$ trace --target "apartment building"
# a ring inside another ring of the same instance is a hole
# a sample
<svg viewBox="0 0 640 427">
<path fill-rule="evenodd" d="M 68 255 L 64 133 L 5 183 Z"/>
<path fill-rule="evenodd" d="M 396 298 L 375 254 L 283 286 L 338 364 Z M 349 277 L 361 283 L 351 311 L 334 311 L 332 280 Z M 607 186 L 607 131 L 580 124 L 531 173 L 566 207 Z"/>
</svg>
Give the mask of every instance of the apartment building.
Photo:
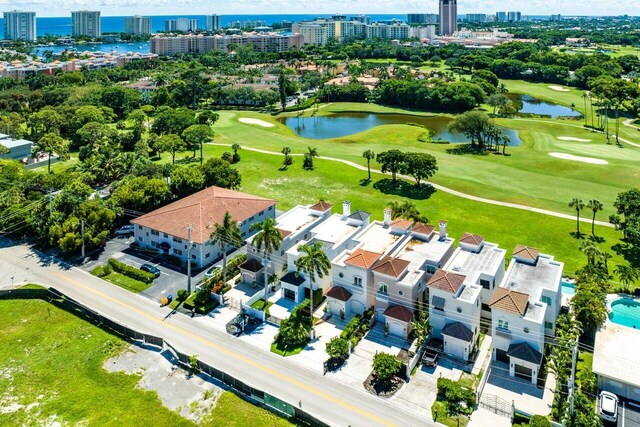
<svg viewBox="0 0 640 427">
<path fill-rule="evenodd" d="M 125 33 L 135 35 L 147 35 L 151 34 L 152 30 L 151 18 L 142 16 L 136 15 L 137 16 L 125 17 Z"/>
<path fill-rule="evenodd" d="M 168 56 L 180 53 L 201 53 L 213 50 L 218 50 L 228 52 L 232 45 L 252 45 L 255 51 L 260 52 L 285 52 L 294 49 L 298 49 L 302 47 L 302 36 L 298 34 L 276 33 L 261 33 L 254 32 L 232 35 L 211 35 L 207 36 L 200 34 L 196 35 L 192 34 L 186 35 L 164 36 L 156 35 L 150 39 L 150 51 L 161 56 Z"/>
<path fill-rule="evenodd" d="M 4 40 L 15 40 L 36 41 L 36 13 L 32 12 L 15 10 L 11 11 L 3 12 L 4 24 Z"/>
<path fill-rule="evenodd" d="M 93 38 L 97 38 L 101 36 L 101 11 L 85 11 L 75 11 L 71 13 L 72 17 L 72 37 L 85 36 Z"/>
</svg>

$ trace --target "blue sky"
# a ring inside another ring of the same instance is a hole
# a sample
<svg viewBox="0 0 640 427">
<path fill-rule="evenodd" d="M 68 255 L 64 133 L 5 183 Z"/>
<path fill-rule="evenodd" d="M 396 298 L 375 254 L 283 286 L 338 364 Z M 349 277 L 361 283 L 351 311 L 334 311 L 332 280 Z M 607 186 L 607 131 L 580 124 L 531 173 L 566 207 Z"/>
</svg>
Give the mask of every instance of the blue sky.
<svg viewBox="0 0 640 427">
<path fill-rule="evenodd" d="M 268 14 L 359 13 L 391 13 L 404 14 L 408 12 L 437 12 L 437 0 L 253 0 L 24 0 L 0 0 L 0 11 L 17 9 L 34 10 L 41 16 L 67 16 L 71 10 L 86 9 L 102 10 L 103 15 L 117 16 L 135 14 L 165 15 L 176 14 L 204 14 L 208 13 L 229 14 Z M 493 13 L 498 10 L 518 10 L 530 15 L 545 15 L 556 13 L 567 15 L 619 15 L 623 14 L 640 15 L 640 0 L 476 0 L 459 0 L 459 12 Z"/>
</svg>

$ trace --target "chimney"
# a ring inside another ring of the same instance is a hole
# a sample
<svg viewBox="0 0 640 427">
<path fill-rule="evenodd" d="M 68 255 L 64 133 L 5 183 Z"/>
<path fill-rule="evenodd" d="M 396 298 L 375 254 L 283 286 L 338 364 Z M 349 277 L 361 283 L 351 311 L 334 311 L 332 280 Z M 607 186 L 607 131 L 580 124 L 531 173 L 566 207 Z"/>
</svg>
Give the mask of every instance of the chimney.
<svg viewBox="0 0 640 427">
<path fill-rule="evenodd" d="M 443 240 L 447 238 L 447 221 L 441 220 L 439 222 L 439 229 L 440 239 Z"/>
<path fill-rule="evenodd" d="M 385 226 L 389 226 L 391 224 L 392 214 L 392 210 L 389 208 L 385 208 L 384 211 L 384 224 Z"/>
<path fill-rule="evenodd" d="M 343 207 L 343 218 L 346 218 L 350 216 L 351 214 L 351 202 L 347 200 L 345 200 L 342 205 Z"/>
</svg>

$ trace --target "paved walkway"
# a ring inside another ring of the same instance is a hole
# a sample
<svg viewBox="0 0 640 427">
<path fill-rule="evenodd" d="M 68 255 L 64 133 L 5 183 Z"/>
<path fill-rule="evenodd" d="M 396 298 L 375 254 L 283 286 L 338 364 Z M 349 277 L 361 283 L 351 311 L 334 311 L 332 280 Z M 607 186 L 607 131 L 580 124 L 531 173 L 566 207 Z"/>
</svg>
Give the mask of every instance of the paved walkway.
<svg viewBox="0 0 640 427">
<path fill-rule="evenodd" d="M 513 203 L 494 200 L 468 194 L 437 184 L 430 182 L 430 185 L 439 190 L 452 195 L 470 200 L 493 205 L 522 210 L 574 221 L 576 219 L 574 215 L 566 214 L 548 210 Z M 320 159 L 330 161 L 339 162 L 363 171 L 367 171 L 367 167 L 347 160 L 336 158 L 323 156 L 319 156 Z M 244 147 L 242 149 L 265 154 L 281 156 L 281 153 L 272 151 L 249 147 Z M 612 228 L 615 226 L 605 221 L 595 221 L 596 225 Z M 210 143 L 209 145 L 229 147 L 232 144 Z M 588 218 L 580 218 L 581 223 L 582 222 L 591 224 L 592 220 Z M 406 175 L 398 174 L 397 176 L 404 179 L 414 179 Z M 379 170 L 375 169 L 371 169 L 371 173 L 384 174 Z M 290 154 L 299 157 L 304 154 Z"/>
<path fill-rule="evenodd" d="M 470 421 L 467 427 L 485 427 L 489 426 L 494 427 L 511 427 L 511 422 L 509 418 L 504 416 L 498 415 L 484 408 L 479 408 L 472 413 Z"/>
</svg>

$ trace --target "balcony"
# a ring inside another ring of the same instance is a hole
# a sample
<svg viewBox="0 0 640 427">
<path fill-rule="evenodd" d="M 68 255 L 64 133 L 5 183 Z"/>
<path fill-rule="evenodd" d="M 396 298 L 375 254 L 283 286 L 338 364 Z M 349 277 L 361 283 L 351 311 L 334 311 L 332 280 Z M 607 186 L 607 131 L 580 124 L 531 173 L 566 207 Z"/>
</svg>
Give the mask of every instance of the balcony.
<svg viewBox="0 0 640 427">
<path fill-rule="evenodd" d="M 382 302 L 388 303 L 389 301 L 389 295 L 386 293 L 380 292 L 376 292 L 376 300 Z"/>
<path fill-rule="evenodd" d="M 495 330 L 495 335 L 498 336 L 499 336 L 508 340 L 510 340 L 512 339 L 512 335 L 510 331 L 509 330 L 504 328 L 496 327 Z"/>
</svg>

